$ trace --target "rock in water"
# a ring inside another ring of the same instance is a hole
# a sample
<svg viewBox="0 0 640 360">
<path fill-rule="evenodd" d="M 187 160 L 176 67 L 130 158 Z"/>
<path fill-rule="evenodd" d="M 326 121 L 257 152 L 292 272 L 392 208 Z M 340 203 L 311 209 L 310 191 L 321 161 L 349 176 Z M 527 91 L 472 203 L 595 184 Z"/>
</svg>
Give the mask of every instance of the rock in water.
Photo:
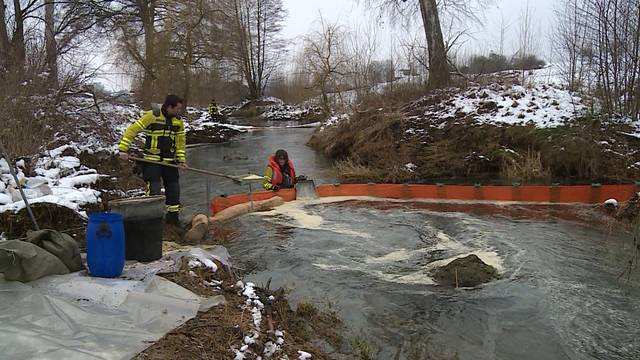
<svg viewBox="0 0 640 360">
<path fill-rule="evenodd" d="M 434 277 L 440 284 L 445 285 L 456 286 L 456 271 L 457 273 L 457 285 L 461 287 L 473 287 L 490 281 L 499 277 L 497 270 L 493 267 L 483 262 L 478 256 L 472 254 L 465 257 L 456 259 L 444 266 L 439 268 L 435 271 Z"/>
</svg>

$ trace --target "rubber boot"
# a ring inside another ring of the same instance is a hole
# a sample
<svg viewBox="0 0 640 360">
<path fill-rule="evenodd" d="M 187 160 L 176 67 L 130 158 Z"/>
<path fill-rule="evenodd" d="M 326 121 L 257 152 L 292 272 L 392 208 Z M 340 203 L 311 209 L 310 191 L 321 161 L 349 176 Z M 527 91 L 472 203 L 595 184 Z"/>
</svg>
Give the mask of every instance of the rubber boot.
<svg viewBox="0 0 640 360">
<path fill-rule="evenodd" d="M 179 213 L 177 212 L 167 212 L 165 216 L 165 223 L 178 226 L 179 224 Z"/>
</svg>

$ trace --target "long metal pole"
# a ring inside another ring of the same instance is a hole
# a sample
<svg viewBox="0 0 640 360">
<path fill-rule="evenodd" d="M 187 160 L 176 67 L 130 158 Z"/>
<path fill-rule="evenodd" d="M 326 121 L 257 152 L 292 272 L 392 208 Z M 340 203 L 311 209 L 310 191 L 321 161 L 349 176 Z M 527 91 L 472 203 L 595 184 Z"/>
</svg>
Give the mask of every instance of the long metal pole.
<svg viewBox="0 0 640 360">
<path fill-rule="evenodd" d="M 0 141 L 0 155 L 2 155 L 8 163 L 10 172 L 14 180 L 22 198 L 24 202 L 29 215 L 33 223 L 35 230 L 39 232 L 40 228 L 33 213 L 29 203 L 20 183 L 16 173 L 13 168 L 13 163 L 4 147 Z"/>
<path fill-rule="evenodd" d="M 167 167 L 173 168 L 177 168 L 185 171 L 189 171 L 206 175 L 221 177 L 230 179 L 239 184 L 243 181 L 237 177 L 229 175 L 214 172 L 193 168 L 184 168 L 177 165 L 169 164 L 157 161 L 154 161 L 132 156 L 129 156 L 129 159 L 146 163 L 154 164 Z"/>
</svg>

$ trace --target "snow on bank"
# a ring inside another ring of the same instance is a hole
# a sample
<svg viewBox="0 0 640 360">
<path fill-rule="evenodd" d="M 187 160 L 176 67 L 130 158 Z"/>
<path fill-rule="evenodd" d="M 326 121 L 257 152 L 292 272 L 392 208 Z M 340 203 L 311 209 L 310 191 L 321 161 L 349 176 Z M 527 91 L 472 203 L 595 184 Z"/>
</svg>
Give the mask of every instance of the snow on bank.
<svg viewBox="0 0 640 360">
<path fill-rule="evenodd" d="M 530 125 L 539 128 L 550 128 L 562 126 L 586 114 L 588 110 L 587 99 L 577 93 L 568 90 L 558 67 L 550 65 L 542 69 L 526 71 L 523 78 L 519 71 L 511 71 L 494 74 L 497 79 L 503 77 L 522 80 L 525 85 L 492 83 L 487 85 L 478 85 L 463 89 L 453 88 L 437 90 L 407 105 L 401 110 L 407 119 L 417 124 L 415 128 L 407 128 L 407 133 L 412 134 L 418 131 L 424 131 L 419 123 L 426 123 L 440 128 L 453 123 L 471 122 L 477 124 L 510 125 Z M 349 114 L 335 115 L 321 124 L 320 131 L 349 119 Z M 639 130 L 630 136 L 640 135 L 640 126 L 635 127 Z"/>
<path fill-rule="evenodd" d="M 461 118 L 467 115 L 472 115 L 476 123 L 502 124 L 511 125 L 533 125 L 538 128 L 556 127 L 585 114 L 587 108 L 584 104 L 582 98 L 564 89 L 547 85 L 536 85 L 532 87 L 524 87 L 519 85 L 507 86 L 493 84 L 486 87 L 474 87 L 455 95 L 440 108 L 425 111 L 425 117 L 446 118 Z"/>
<path fill-rule="evenodd" d="M 270 359 L 282 351 L 285 341 L 285 332 L 281 330 L 275 330 L 272 334 L 274 335 L 275 341 L 270 340 L 265 343 L 261 354 L 257 353 L 250 347 L 259 342 L 261 332 L 262 318 L 262 314 L 264 310 L 264 306 L 256 292 L 256 285 L 250 282 L 245 283 L 239 281 L 234 285 L 239 290 L 239 294 L 246 298 L 245 304 L 242 308 L 250 311 L 252 318 L 252 333 L 244 337 L 242 344 L 237 347 L 232 347 L 231 350 L 235 355 L 234 360 L 241 360 L 246 359 L 249 355 L 253 358 L 260 360 L 263 359 Z M 297 351 L 301 359 L 311 359 L 312 355 L 303 351 Z M 268 299 L 269 303 L 275 299 L 272 295 Z M 279 358 L 282 359 L 288 359 L 287 354 Z"/>
<path fill-rule="evenodd" d="M 190 121 L 185 121 L 185 126 L 186 130 L 203 130 L 214 127 L 219 127 L 226 128 L 243 132 L 255 129 L 255 127 L 249 126 L 237 125 L 218 122 L 212 120 L 211 117 L 207 111 L 200 111 L 200 117 L 194 120 Z"/>
<path fill-rule="evenodd" d="M 117 152 L 117 143 L 127 127 L 143 114 L 143 110 L 135 104 L 106 101 L 95 104 L 92 98 L 77 96 L 70 99 L 60 107 L 68 120 L 66 126 L 62 126 L 62 130 L 55 134 L 58 144 L 69 144 L 77 147 L 83 151 L 95 152 L 102 151 Z"/>
<path fill-rule="evenodd" d="M 91 188 L 101 176 L 96 170 L 83 166 L 77 156 L 82 152 L 94 153 L 103 152 L 114 154 L 118 151 L 117 144 L 126 128 L 145 112 L 137 105 L 112 101 L 94 101 L 93 97 L 80 95 L 66 99 L 59 108 L 67 119 L 54 135 L 55 143 L 44 146 L 37 160 L 32 169 L 34 176 L 27 177 L 24 161 L 17 161 L 19 181 L 30 203 L 54 203 L 79 212 L 83 206 L 100 202 L 100 192 Z M 9 174 L 9 167 L 5 159 L 0 159 L 0 213 L 7 211 L 18 211 L 25 207 L 19 193 L 18 186 Z M 242 131 L 246 131 L 252 127 L 224 124 L 213 122 L 205 112 L 189 107 L 187 114 L 199 112 L 203 114 L 200 118 L 192 122 L 185 120 L 187 128 L 219 127 Z M 54 149 L 47 149 L 48 145 Z"/>
<path fill-rule="evenodd" d="M 319 107 L 306 104 L 299 106 L 283 104 L 273 106 L 269 106 L 265 112 L 261 115 L 265 120 L 278 121 L 303 121 L 309 119 L 314 119 L 320 117 L 322 114 L 322 109 Z"/>
<path fill-rule="evenodd" d="M 30 203 L 52 203 L 67 207 L 78 212 L 82 206 L 99 203 L 100 192 L 92 189 L 91 186 L 97 182 L 100 176 L 96 170 L 88 168 L 82 165 L 77 157 L 62 154 L 68 154 L 70 149 L 77 154 L 81 151 L 79 147 L 66 145 L 52 150 L 38 159 L 34 171 L 37 176 L 29 177 L 25 176 L 24 169 L 24 162 L 18 162 L 17 171 L 18 180 L 27 198 Z M 4 161 L 0 163 L 0 213 L 7 211 L 15 212 L 25 207 L 16 183 L 10 174 L 7 163 Z"/>
<path fill-rule="evenodd" d="M 347 114 L 338 114 L 340 115 L 335 115 L 331 117 L 322 123 L 320 127 L 320 131 L 324 131 L 327 127 L 335 126 L 339 124 L 341 122 L 349 119 L 349 115 Z"/>
</svg>

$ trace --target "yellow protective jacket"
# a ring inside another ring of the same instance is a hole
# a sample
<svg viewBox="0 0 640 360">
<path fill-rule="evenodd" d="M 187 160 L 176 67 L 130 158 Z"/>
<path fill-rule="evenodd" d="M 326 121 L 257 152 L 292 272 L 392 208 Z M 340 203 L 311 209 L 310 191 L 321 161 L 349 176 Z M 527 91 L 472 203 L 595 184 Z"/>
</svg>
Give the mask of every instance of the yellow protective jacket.
<svg viewBox="0 0 640 360">
<path fill-rule="evenodd" d="M 216 115 L 220 115 L 219 109 L 217 105 L 213 103 L 210 103 L 208 108 L 208 112 L 211 117 L 215 116 Z"/>
<path fill-rule="evenodd" d="M 144 132 L 145 137 L 144 156 L 145 159 L 154 161 L 186 163 L 186 135 L 183 120 L 178 117 L 172 117 L 170 122 L 166 118 L 161 112 L 147 111 L 135 122 L 126 129 L 122 138 L 118 145 L 119 150 L 123 152 L 127 152 L 131 144 L 139 132 Z"/>
</svg>

